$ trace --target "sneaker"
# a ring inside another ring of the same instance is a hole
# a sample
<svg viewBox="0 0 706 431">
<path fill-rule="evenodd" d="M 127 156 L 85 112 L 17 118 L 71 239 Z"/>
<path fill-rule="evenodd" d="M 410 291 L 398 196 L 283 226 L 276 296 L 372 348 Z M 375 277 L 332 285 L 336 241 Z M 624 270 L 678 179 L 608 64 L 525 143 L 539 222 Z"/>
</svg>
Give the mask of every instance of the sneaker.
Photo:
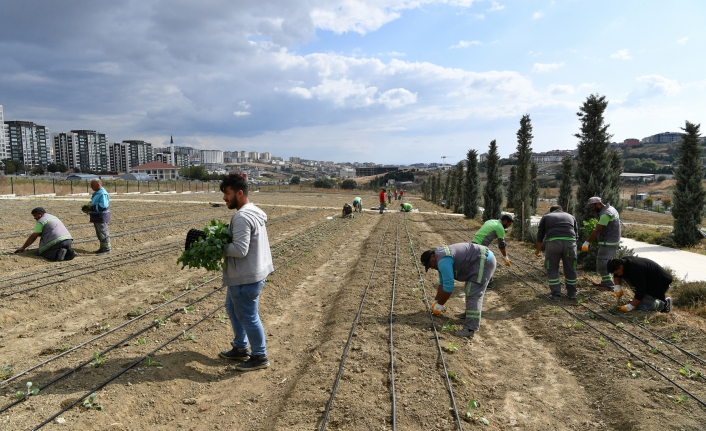
<svg viewBox="0 0 706 431">
<path fill-rule="evenodd" d="M 64 260 L 67 261 L 73 260 L 76 257 L 77 253 L 71 248 L 67 248 L 67 252 Z"/>
<path fill-rule="evenodd" d="M 671 297 L 667 297 L 664 302 L 664 305 L 661 311 L 663 313 L 668 313 L 671 311 L 672 299 Z"/>
<path fill-rule="evenodd" d="M 65 257 L 66 257 L 67 251 L 65 248 L 62 248 L 57 252 L 55 261 L 59 262 L 64 261 Z"/>
<path fill-rule="evenodd" d="M 469 338 L 473 338 L 474 336 L 474 331 L 467 329 L 464 328 L 464 329 L 455 332 L 454 335 L 458 337 Z"/>
<path fill-rule="evenodd" d="M 464 312 L 460 313 L 454 316 L 458 319 L 464 320 L 466 319 L 466 315 L 465 310 Z"/>
<path fill-rule="evenodd" d="M 567 294 L 566 297 L 571 300 L 575 300 L 577 299 L 577 295 L 575 293 L 573 294 Z"/>
<path fill-rule="evenodd" d="M 556 295 L 552 294 L 550 297 L 551 300 L 555 302 L 557 302 L 561 300 L 561 295 Z"/>
<path fill-rule="evenodd" d="M 255 355 L 250 357 L 248 360 L 236 366 L 236 370 L 245 372 L 248 371 L 252 371 L 266 368 L 270 365 L 268 360 L 267 355 Z"/>
<path fill-rule="evenodd" d="M 231 360 L 244 361 L 249 360 L 250 356 L 248 352 L 247 347 L 243 348 L 233 348 L 230 350 L 223 351 L 218 354 L 222 358 Z"/>
<path fill-rule="evenodd" d="M 98 250 L 94 252 L 94 253 L 98 255 L 105 254 L 109 254 L 111 251 L 111 249 L 104 249 L 102 248 Z"/>
</svg>

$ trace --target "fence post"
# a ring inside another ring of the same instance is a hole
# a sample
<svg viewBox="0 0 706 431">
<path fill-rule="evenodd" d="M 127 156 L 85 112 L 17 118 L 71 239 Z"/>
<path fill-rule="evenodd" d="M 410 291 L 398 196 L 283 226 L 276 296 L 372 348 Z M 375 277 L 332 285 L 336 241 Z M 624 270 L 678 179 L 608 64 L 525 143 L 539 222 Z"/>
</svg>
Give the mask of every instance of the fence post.
<svg viewBox="0 0 706 431">
<path fill-rule="evenodd" d="M 159 181 L 158 179 L 156 180 L 157 184 L 157 191 L 160 191 Z"/>
<path fill-rule="evenodd" d="M 140 192 L 140 183 L 139 179 L 137 183 L 138 189 L 138 195 Z"/>
<path fill-rule="evenodd" d="M 14 194 L 14 178 L 12 177 L 10 177 L 11 185 L 11 194 Z"/>
<path fill-rule="evenodd" d="M 73 196 L 74 193 L 73 188 L 73 183 L 71 179 L 70 182 L 70 192 Z"/>
<path fill-rule="evenodd" d="M 114 193 L 117 194 L 117 180 L 115 180 L 114 183 Z"/>
<path fill-rule="evenodd" d="M 129 180 L 126 180 L 126 193 L 129 193 Z"/>
<path fill-rule="evenodd" d="M 53 193 L 56 194 L 55 185 L 55 180 L 56 179 L 52 178 L 52 185 Z"/>
<path fill-rule="evenodd" d="M 150 181 L 147 181 L 148 185 L 148 192 L 152 192 L 151 191 Z"/>
<path fill-rule="evenodd" d="M 36 195 L 36 179 L 33 178 L 33 194 Z"/>
<path fill-rule="evenodd" d="M 86 191 L 88 194 L 89 187 L 89 183 L 87 179 L 86 181 Z"/>
</svg>

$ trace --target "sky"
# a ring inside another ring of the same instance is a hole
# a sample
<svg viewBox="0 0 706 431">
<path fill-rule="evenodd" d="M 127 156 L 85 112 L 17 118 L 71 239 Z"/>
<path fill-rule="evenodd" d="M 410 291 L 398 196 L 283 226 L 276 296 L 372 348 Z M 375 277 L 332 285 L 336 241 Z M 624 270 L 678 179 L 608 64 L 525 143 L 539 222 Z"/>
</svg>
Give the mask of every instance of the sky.
<svg viewBox="0 0 706 431">
<path fill-rule="evenodd" d="M 706 120 L 706 34 L 704 1 L 596 0 L 515 1 L 487 0 L 110 0 L 5 0 L 0 2 L 0 105 L 4 106 L 5 120 L 24 120 L 47 126 L 52 133 L 84 128 L 107 134 L 110 142 L 137 138 L 163 147 L 173 135 L 175 144 L 205 149 L 268 151 L 274 156 L 342 162 L 402 164 L 462 161 L 470 148 L 485 153 L 491 140 L 497 140 L 502 157 L 515 151 L 520 117 L 528 113 L 533 123 L 533 150 L 575 149 L 579 107 L 590 94 L 605 95 L 609 102 L 605 117 L 614 141 L 679 130 L 686 120 L 699 124 Z"/>
</svg>

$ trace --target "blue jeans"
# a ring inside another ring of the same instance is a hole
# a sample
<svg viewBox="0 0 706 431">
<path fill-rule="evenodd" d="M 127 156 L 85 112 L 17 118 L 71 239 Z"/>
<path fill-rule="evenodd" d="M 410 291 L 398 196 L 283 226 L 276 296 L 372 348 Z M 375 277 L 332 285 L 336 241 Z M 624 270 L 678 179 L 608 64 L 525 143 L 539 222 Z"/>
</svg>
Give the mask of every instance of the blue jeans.
<svg viewBox="0 0 706 431">
<path fill-rule="evenodd" d="M 234 335 L 234 339 L 231 344 L 235 348 L 246 348 L 249 340 L 251 348 L 252 355 L 266 355 L 266 343 L 264 329 L 261 322 L 258 311 L 259 301 L 259 296 L 265 284 L 265 279 L 255 283 L 241 285 L 229 286 L 227 288 L 225 307 L 231 323 Z"/>
</svg>

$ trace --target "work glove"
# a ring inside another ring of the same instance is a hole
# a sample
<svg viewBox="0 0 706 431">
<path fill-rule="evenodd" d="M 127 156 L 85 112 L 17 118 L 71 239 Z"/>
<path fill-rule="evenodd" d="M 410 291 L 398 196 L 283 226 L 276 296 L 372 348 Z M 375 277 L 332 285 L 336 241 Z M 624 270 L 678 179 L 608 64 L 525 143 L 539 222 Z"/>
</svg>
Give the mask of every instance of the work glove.
<svg viewBox="0 0 706 431">
<path fill-rule="evenodd" d="M 444 306 L 440 304 L 439 305 L 436 301 L 431 305 L 432 314 L 437 316 L 442 315 L 444 308 Z"/>
<path fill-rule="evenodd" d="M 587 241 L 586 241 L 582 244 L 581 251 L 584 252 L 588 252 L 589 250 L 590 243 Z"/>
<path fill-rule="evenodd" d="M 635 309 L 636 308 L 629 303 L 619 307 L 619 310 L 625 313 L 627 313 Z"/>
<path fill-rule="evenodd" d="M 504 257 L 505 265 L 508 267 L 512 266 L 511 265 L 510 261 L 508 257 Z"/>
<path fill-rule="evenodd" d="M 623 295 L 623 291 L 621 286 L 619 285 L 615 285 L 614 288 L 613 292 L 617 297 L 621 297 Z"/>
</svg>

